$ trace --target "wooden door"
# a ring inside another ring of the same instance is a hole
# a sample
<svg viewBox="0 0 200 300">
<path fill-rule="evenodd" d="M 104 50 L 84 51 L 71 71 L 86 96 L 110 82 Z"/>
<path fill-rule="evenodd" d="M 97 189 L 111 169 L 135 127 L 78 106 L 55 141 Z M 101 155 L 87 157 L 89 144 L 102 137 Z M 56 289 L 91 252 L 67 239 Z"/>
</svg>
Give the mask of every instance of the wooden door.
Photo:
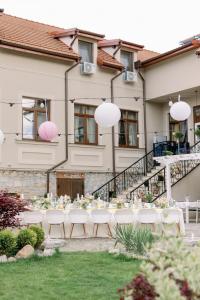
<svg viewBox="0 0 200 300">
<path fill-rule="evenodd" d="M 76 198 L 77 194 L 79 194 L 79 196 L 84 195 L 84 179 L 82 178 L 57 178 L 57 195 L 60 196 L 69 195 L 71 198 L 72 199 Z"/>
</svg>

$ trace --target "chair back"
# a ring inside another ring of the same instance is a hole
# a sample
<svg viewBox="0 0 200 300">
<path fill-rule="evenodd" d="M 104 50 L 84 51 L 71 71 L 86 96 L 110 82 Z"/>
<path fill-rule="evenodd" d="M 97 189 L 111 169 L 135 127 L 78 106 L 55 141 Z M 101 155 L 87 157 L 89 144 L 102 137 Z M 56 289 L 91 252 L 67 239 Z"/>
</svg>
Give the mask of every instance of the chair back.
<svg viewBox="0 0 200 300">
<path fill-rule="evenodd" d="M 103 224 L 108 223 L 110 222 L 111 218 L 111 214 L 108 210 L 104 209 L 94 209 L 91 213 L 92 222 L 95 223 Z"/>
<path fill-rule="evenodd" d="M 121 210 L 117 210 L 114 214 L 114 218 L 116 222 L 116 223 L 121 224 L 129 224 L 134 223 L 134 214 L 132 210 L 130 209 L 119 209 Z"/>
<path fill-rule="evenodd" d="M 48 224 L 59 224 L 63 223 L 65 219 L 65 215 L 63 211 L 61 210 L 47 210 L 46 213 L 46 219 Z"/>
<path fill-rule="evenodd" d="M 175 223 L 179 223 L 180 221 L 182 211 L 178 209 L 174 208 L 165 208 L 167 209 L 163 209 L 162 213 L 163 223 L 169 223 L 167 224 Z"/>
<path fill-rule="evenodd" d="M 181 209 L 185 209 L 186 207 L 186 202 L 176 202 L 176 207 Z"/>
<path fill-rule="evenodd" d="M 71 223 L 80 224 L 84 224 L 88 222 L 89 216 L 87 211 L 83 209 L 78 209 L 79 208 L 75 209 L 71 209 L 69 212 L 69 219 Z"/>
<path fill-rule="evenodd" d="M 43 214 L 39 211 L 26 211 L 21 215 L 20 215 L 22 218 L 22 223 L 27 224 L 38 224 L 42 222 L 43 220 Z"/>
<path fill-rule="evenodd" d="M 161 217 L 159 213 L 158 213 L 156 209 L 150 208 L 142 208 L 140 209 L 139 209 L 136 215 L 136 220 L 138 223 L 149 224 L 160 223 L 161 221 Z"/>
</svg>

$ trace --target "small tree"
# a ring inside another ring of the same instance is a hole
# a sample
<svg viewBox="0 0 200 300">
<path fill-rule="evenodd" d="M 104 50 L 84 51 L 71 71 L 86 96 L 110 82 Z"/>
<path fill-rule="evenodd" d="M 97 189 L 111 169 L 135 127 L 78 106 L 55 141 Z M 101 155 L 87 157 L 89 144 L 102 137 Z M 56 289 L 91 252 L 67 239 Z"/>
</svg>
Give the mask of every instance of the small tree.
<svg viewBox="0 0 200 300">
<path fill-rule="evenodd" d="M 14 195 L 11 195 L 5 191 L 0 191 L 0 230 L 5 228 L 8 227 L 15 227 L 19 226 L 19 219 L 15 217 L 20 213 L 26 210 L 25 208 L 26 202 L 23 200 Z"/>
</svg>

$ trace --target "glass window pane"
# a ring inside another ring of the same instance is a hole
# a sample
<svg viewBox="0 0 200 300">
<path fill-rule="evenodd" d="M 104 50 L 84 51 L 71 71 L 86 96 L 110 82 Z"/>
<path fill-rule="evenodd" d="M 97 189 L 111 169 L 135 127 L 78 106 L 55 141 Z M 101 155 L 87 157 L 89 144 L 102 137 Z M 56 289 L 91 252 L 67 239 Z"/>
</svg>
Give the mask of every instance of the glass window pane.
<svg viewBox="0 0 200 300">
<path fill-rule="evenodd" d="M 93 48 L 92 43 L 87 42 L 83 41 L 79 41 L 79 53 L 81 57 L 81 60 L 84 62 L 93 62 L 92 52 Z"/>
<path fill-rule="evenodd" d="M 87 142 L 90 143 L 96 143 L 96 124 L 94 119 L 92 118 L 88 118 L 87 121 Z"/>
<path fill-rule="evenodd" d="M 34 108 L 35 104 L 35 100 L 33 99 L 23 98 L 22 101 L 22 107 L 25 108 Z"/>
<path fill-rule="evenodd" d="M 121 51 L 121 63 L 123 64 L 127 71 L 133 71 L 133 53 L 131 52 L 125 51 Z"/>
<path fill-rule="evenodd" d="M 85 114 L 85 106 L 83 105 L 75 104 L 74 111 L 75 109 L 75 113 L 80 114 Z"/>
<path fill-rule="evenodd" d="M 137 120 L 137 112 L 135 112 L 131 111 L 133 112 L 129 111 L 128 114 L 128 120 Z"/>
<path fill-rule="evenodd" d="M 131 146 L 137 146 L 137 123 L 128 123 L 128 145 Z"/>
<path fill-rule="evenodd" d="M 92 106 L 86 106 L 86 114 L 90 115 L 94 115 L 95 110 L 96 108 Z"/>
<path fill-rule="evenodd" d="M 75 142 L 82 143 L 84 143 L 84 134 L 85 136 L 84 127 L 84 118 L 75 116 L 74 132 L 75 136 Z"/>
<path fill-rule="evenodd" d="M 122 110 L 121 113 L 121 119 L 127 119 L 127 111 Z"/>
<path fill-rule="evenodd" d="M 125 122 L 121 121 L 120 120 L 119 127 L 119 145 L 126 145 L 126 141 L 125 128 Z"/>
<path fill-rule="evenodd" d="M 23 111 L 23 138 L 30 139 L 34 139 L 34 131 L 35 133 L 34 124 L 34 113 L 32 112 L 27 111 Z"/>
</svg>

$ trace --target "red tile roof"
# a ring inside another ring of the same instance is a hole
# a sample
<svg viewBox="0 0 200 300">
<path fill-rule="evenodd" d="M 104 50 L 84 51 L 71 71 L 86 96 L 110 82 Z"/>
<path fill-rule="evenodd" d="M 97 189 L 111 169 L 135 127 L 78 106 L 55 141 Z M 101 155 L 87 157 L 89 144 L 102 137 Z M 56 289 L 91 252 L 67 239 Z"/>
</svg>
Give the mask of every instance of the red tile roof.
<svg viewBox="0 0 200 300">
<path fill-rule="evenodd" d="M 138 60 L 143 61 L 157 56 L 161 54 L 160 53 L 145 49 L 141 50 L 143 51 L 139 51 L 137 57 L 138 55 Z"/>
<path fill-rule="evenodd" d="M 52 32 L 52 35 L 54 35 L 54 37 L 63 37 L 73 35 L 75 35 L 87 37 L 97 40 L 101 40 L 106 36 L 101 34 L 100 34 L 84 30 L 76 28 L 72 28 L 72 29 L 63 30 Z"/>
<path fill-rule="evenodd" d="M 117 46 L 122 45 L 120 46 L 124 47 L 134 50 L 142 50 L 144 46 L 142 45 L 137 44 L 126 41 L 120 39 L 116 39 L 108 40 L 104 39 L 104 40 L 98 42 L 98 46 L 101 48 L 106 47 Z"/>
<path fill-rule="evenodd" d="M 0 15 L 0 45 L 4 45 L 16 47 L 31 50 L 63 57 L 73 59 L 78 59 L 79 55 L 58 39 L 53 39 L 49 32 L 61 30 L 62 29 L 52 26 L 35 22 L 20 18 L 8 15 L 4 13 Z"/>
<path fill-rule="evenodd" d="M 111 67 L 112 68 L 121 70 L 123 69 L 123 65 L 110 55 L 108 53 L 101 49 L 98 49 L 98 57 L 97 61 L 99 65 L 107 67 Z"/>
<path fill-rule="evenodd" d="M 197 55 L 198 53 L 198 49 L 200 46 L 200 41 L 196 40 L 193 40 L 187 44 L 183 45 L 179 47 L 166 52 L 158 55 L 156 56 L 143 61 L 141 64 L 142 67 L 148 67 L 155 64 L 166 60 L 174 57 L 192 50 L 197 49 Z"/>
</svg>

